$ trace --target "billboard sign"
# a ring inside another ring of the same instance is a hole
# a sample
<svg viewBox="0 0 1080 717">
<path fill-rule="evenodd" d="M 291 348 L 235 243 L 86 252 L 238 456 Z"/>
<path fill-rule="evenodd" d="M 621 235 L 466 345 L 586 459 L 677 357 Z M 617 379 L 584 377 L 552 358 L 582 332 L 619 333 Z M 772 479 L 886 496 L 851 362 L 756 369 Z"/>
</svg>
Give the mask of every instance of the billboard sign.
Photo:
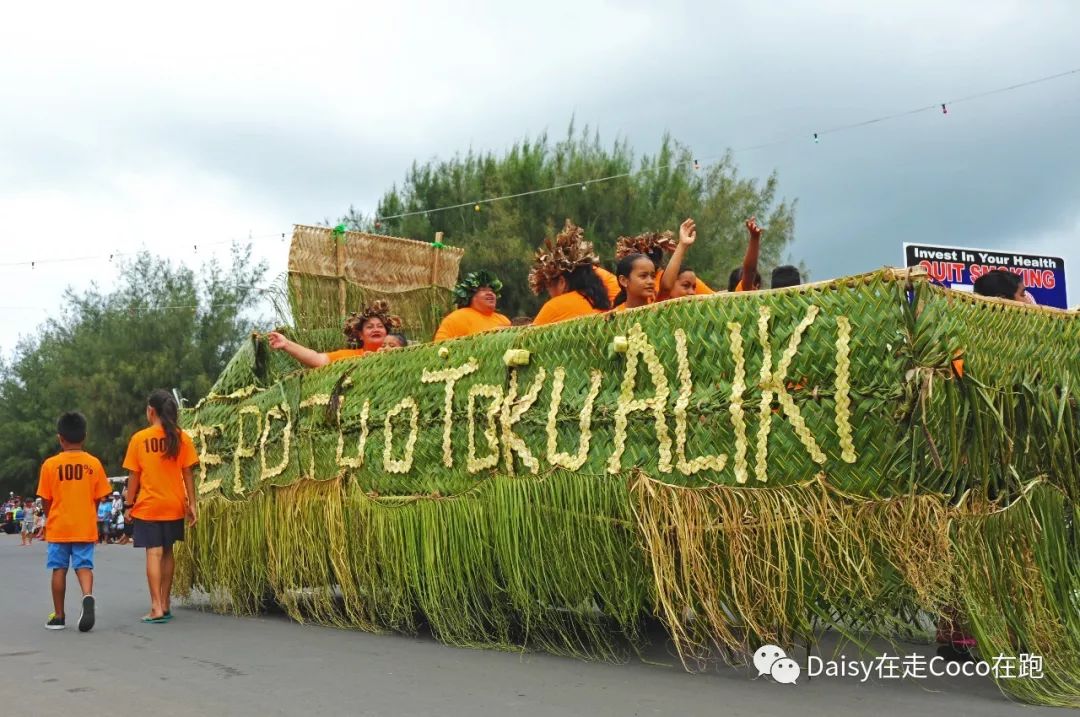
<svg viewBox="0 0 1080 717">
<path fill-rule="evenodd" d="M 905 267 L 923 266 L 934 283 L 959 291 L 972 291 L 975 280 L 989 271 L 1003 269 L 1020 275 L 1027 290 L 1039 305 L 1067 308 L 1065 266 L 1063 258 L 1018 253 L 1005 251 L 910 243 L 904 243 Z"/>
</svg>

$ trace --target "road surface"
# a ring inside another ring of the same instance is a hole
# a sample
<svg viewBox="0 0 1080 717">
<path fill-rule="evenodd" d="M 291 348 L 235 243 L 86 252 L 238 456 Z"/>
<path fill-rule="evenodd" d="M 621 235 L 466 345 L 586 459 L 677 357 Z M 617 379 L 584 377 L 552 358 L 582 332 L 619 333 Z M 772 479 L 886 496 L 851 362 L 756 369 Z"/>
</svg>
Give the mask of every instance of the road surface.
<svg viewBox="0 0 1080 717">
<path fill-rule="evenodd" d="M 74 576 L 69 574 L 68 629 L 48 632 L 42 627 L 51 609 L 44 546 L 19 547 L 19 536 L 0 535 L 0 690 L 9 711 L 21 715 L 151 714 L 156 715 L 384 715 L 497 716 L 568 715 L 767 715 L 805 717 L 869 714 L 879 717 L 949 714 L 1007 715 L 1070 714 L 1011 704 L 988 678 L 942 678 L 935 680 L 853 680 L 801 677 L 796 685 L 775 684 L 747 669 L 722 667 L 699 675 L 685 672 L 659 633 L 657 647 L 643 660 L 622 664 L 592 663 L 550 655 L 450 648 L 425 637 L 382 635 L 296 624 L 279 614 L 241 619 L 174 605 L 175 620 L 162 626 L 139 623 L 148 606 L 143 571 L 143 551 L 123 546 L 99 546 L 96 557 L 98 623 L 90 634 L 77 632 L 78 598 Z M 902 651 L 931 654 L 932 647 L 905 644 Z"/>
</svg>

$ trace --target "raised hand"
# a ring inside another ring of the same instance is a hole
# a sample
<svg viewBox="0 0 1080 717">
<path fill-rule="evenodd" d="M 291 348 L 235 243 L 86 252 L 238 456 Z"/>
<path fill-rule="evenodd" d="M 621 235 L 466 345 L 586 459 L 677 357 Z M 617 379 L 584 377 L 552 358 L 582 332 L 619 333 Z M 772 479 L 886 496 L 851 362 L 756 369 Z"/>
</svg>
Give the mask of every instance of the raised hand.
<svg viewBox="0 0 1080 717">
<path fill-rule="evenodd" d="M 746 219 L 745 225 L 749 233 L 752 240 L 760 240 L 764 230 L 757 224 L 755 215 L 753 216 L 747 220 Z"/>
<path fill-rule="evenodd" d="M 688 218 L 679 226 L 679 241 L 680 245 L 690 246 L 696 241 L 696 225 L 693 219 Z"/>
</svg>

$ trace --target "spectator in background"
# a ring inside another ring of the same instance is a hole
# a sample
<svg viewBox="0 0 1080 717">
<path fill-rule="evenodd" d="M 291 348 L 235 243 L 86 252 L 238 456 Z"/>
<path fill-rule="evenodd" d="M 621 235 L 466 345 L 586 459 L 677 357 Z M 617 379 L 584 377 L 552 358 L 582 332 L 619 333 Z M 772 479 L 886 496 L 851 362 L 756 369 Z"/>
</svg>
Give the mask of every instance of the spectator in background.
<svg viewBox="0 0 1080 717">
<path fill-rule="evenodd" d="M 21 532 L 21 527 L 25 520 L 27 512 L 21 502 L 19 504 L 13 507 L 12 519 L 17 528 L 17 532 Z M 25 545 L 25 537 L 22 544 Z"/>
<path fill-rule="evenodd" d="M 107 498 L 99 503 L 97 507 L 97 515 L 98 543 L 102 544 L 107 542 L 110 530 L 110 526 L 112 514 L 112 500 Z"/>
<path fill-rule="evenodd" d="M 46 539 L 46 516 L 42 507 L 38 506 L 36 510 L 36 527 L 35 536 L 38 540 L 45 541 Z"/>
<path fill-rule="evenodd" d="M 22 541 L 21 545 L 31 545 L 36 527 L 36 514 L 34 504 L 27 500 L 23 510 L 23 516 L 21 524 L 21 533 Z"/>
</svg>

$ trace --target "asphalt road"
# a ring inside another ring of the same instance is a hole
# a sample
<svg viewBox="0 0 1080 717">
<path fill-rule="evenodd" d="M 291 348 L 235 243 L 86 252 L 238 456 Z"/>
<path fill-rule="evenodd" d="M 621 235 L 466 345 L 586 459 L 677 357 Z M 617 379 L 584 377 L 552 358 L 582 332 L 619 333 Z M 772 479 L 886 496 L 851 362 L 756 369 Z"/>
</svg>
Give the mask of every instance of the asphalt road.
<svg viewBox="0 0 1080 717">
<path fill-rule="evenodd" d="M 73 574 L 69 576 L 68 629 L 49 632 L 42 627 L 51 607 L 43 544 L 20 548 L 18 536 L 0 535 L 0 689 L 7 711 L 27 716 L 71 714 L 238 715 L 429 715 L 481 717 L 488 715 L 795 715 L 802 717 L 871 714 L 880 717 L 949 714 L 1007 715 L 1070 714 L 1011 704 L 988 678 L 941 678 L 934 680 L 854 680 L 801 677 L 796 685 L 775 684 L 747 669 L 723 667 L 700 675 L 685 672 L 661 638 L 647 661 L 624 664 L 591 663 L 543 654 L 458 649 L 444 646 L 427 637 L 380 635 L 295 624 L 280 614 L 238 619 L 176 605 L 172 623 L 146 626 L 138 621 L 148 608 L 141 550 L 118 546 L 99 546 L 96 558 L 98 625 L 86 635 L 77 632 L 78 596 Z M 930 646 L 902 645 L 904 652 L 932 653 Z"/>
</svg>

